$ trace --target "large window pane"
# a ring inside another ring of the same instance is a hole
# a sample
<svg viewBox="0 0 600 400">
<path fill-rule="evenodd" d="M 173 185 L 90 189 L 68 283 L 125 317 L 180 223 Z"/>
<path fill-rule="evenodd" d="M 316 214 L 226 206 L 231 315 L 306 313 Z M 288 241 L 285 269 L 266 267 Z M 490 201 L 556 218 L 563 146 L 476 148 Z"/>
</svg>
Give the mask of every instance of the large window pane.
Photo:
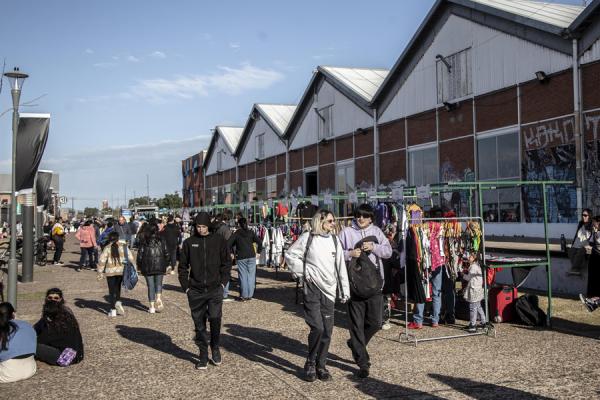
<svg viewBox="0 0 600 400">
<path fill-rule="evenodd" d="M 512 187 L 510 188 L 497 189 L 499 199 L 500 221 L 503 222 L 520 222 L 520 196 L 521 190 L 517 187 Z"/>
<path fill-rule="evenodd" d="M 502 135 L 497 137 L 498 172 L 498 178 L 517 178 L 520 176 L 519 169 L 519 146 L 517 133 Z"/>
<path fill-rule="evenodd" d="M 438 183 L 439 179 L 439 169 L 438 162 L 437 147 L 433 147 L 427 149 L 411 151 L 409 153 L 409 175 L 410 185 L 415 186 L 419 186 Z"/>
<path fill-rule="evenodd" d="M 487 138 L 478 140 L 478 158 L 479 180 L 497 179 L 497 164 L 496 141 L 496 137 Z"/>
</svg>

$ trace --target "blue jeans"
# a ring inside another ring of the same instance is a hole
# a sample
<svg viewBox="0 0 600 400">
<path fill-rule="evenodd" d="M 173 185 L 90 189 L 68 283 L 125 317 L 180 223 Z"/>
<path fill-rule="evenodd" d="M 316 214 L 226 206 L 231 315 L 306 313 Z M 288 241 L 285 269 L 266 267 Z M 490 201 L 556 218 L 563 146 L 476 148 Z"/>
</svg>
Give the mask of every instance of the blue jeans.
<svg viewBox="0 0 600 400">
<path fill-rule="evenodd" d="M 432 319 L 432 323 L 437 324 L 439 321 L 439 317 L 441 306 L 442 274 L 443 276 L 443 265 L 431 273 L 430 279 L 432 286 L 433 314 Z M 418 324 L 423 324 L 424 303 L 417 303 L 415 312 L 413 316 L 414 322 Z"/>
<path fill-rule="evenodd" d="M 156 298 L 156 294 L 162 294 L 162 287 L 163 275 L 150 275 L 145 277 L 147 283 L 148 293 L 148 298 L 150 302 L 154 302 Z"/>
<path fill-rule="evenodd" d="M 256 265 L 256 258 L 249 258 L 247 259 L 243 259 L 237 260 L 237 264 L 239 276 L 240 287 L 241 297 L 245 299 L 252 298 L 254 293 L 255 287 Z"/>
<path fill-rule="evenodd" d="M 228 283 L 224 286 L 223 293 L 223 297 L 224 299 L 228 298 L 230 282 L 226 282 Z"/>
</svg>

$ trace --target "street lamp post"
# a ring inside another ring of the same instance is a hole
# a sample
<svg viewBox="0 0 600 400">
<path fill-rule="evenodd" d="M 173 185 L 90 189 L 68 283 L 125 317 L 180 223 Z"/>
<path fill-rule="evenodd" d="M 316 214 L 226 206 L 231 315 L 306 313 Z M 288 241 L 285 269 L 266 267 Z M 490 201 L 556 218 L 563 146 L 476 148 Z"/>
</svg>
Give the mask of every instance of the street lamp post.
<svg viewBox="0 0 600 400">
<path fill-rule="evenodd" d="M 19 104 L 21 91 L 24 80 L 29 76 L 19 71 L 19 67 L 15 67 L 13 71 L 7 72 L 4 74 L 10 82 L 13 107 L 13 115 L 12 159 L 11 182 L 10 226 L 10 257 L 8 265 L 8 301 L 17 309 L 17 277 L 18 271 L 17 267 L 16 250 L 16 197 L 15 193 L 16 189 L 16 139 L 17 139 Z"/>
</svg>

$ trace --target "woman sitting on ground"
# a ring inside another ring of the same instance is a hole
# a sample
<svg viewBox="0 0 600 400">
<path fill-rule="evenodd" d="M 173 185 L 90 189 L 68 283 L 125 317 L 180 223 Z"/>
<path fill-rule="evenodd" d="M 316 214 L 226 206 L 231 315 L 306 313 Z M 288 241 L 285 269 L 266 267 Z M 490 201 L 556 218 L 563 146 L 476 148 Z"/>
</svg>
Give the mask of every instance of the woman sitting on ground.
<svg viewBox="0 0 600 400">
<path fill-rule="evenodd" d="M 47 291 L 46 298 L 43 308 L 41 319 L 33 326 L 37 334 L 37 343 L 36 358 L 39 360 L 51 365 L 55 365 L 66 366 L 80 362 L 84 358 L 83 342 L 78 323 L 73 313 L 65 304 L 62 291 L 57 288 L 52 288 Z"/>
<path fill-rule="evenodd" d="M 8 302 L 0 303 L 0 383 L 14 382 L 27 379 L 33 376 L 36 372 L 36 363 L 34 357 L 36 350 L 36 335 L 34 330 L 30 324 L 24 321 L 15 320 L 15 311 L 12 305 Z"/>
</svg>

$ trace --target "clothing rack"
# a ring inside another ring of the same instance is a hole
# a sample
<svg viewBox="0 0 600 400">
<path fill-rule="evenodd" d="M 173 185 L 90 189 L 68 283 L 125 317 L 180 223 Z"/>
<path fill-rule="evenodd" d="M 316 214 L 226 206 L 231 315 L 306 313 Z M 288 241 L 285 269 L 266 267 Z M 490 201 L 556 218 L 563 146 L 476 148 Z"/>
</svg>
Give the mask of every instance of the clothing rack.
<svg viewBox="0 0 600 400">
<path fill-rule="evenodd" d="M 448 335 L 435 337 L 419 338 L 415 335 L 409 332 L 408 325 L 408 290 L 407 265 L 404 269 L 405 280 L 404 287 L 405 325 L 404 332 L 399 333 L 398 341 L 406 343 L 414 342 L 415 347 L 421 342 L 450 339 L 473 336 L 486 335 L 490 336 L 493 331 L 493 336 L 496 337 L 496 332 L 495 327 L 489 322 L 488 297 L 487 276 L 485 267 L 482 262 L 482 271 L 484 286 L 484 290 L 485 310 L 486 320 L 488 324 L 484 331 L 472 333 L 464 333 L 453 335 Z M 473 221 L 479 222 L 481 229 L 481 239 L 480 250 L 481 258 L 485 260 L 485 242 L 484 237 L 485 233 L 482 217 L 449 217 L 447 218 L 430 218 L 408 219 L 410 226 L 410 221 L 414 221 L 425 222 L 429 221 L 434 222 L 447 222 L 458 221 L 462 223 L 467 223 Z M 455 281 L 453 289 L 455 291 Z"/>
</svg>

